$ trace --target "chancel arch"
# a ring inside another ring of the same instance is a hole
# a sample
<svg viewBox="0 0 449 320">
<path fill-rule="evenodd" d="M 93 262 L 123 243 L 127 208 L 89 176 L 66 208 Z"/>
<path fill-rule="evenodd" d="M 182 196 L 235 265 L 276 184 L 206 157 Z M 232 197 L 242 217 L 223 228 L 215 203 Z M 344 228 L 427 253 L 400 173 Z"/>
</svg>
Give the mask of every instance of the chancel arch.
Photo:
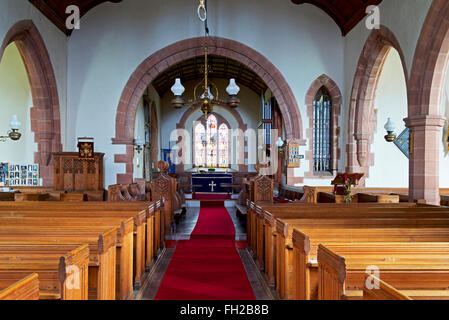
<svg viewBox="0 0 449 320">
<path fill-rule="evenodd" d="M 121 96 L 116 115 L 115 137 L 112 144 L 126 145 L 127 155 L 116 155 L 116 163 L 126 163 L 126 174 L 117 174 L 117 182 L 122 183 L 129 183 L 132 179 L 134 167 L 129 165 L 133 158 L 132 151 L 135 117 L 138 104 L 144 92 L 151 82 L 171 67 L 185 60 L 197 57 L 202 57 L 204 53 L 204 47 L 208 45 L 210 54 L 235 60 L 246 66 L 262 79 L 277 99 L 284 121 L 287 138 L 297 138 L 303 145 L 302 120 L 298 105 L 290 87 L 282 75 L 272 63 L 258 52 L 241 43 L 232 40 L 216 37 L 200 37 L 181 41 L 158 51 L 142 62 L 131 76 Z"/>
<path fill-rule="evenodd" d="M 61 136 L 60 111 L 58 92 L 56 81 L 52 64 L 44 42 L 37 28 L 31 20 L 22 20 L 13 25 L 7 33 L 0 48 L 0 63 L 2 60 L 3 54 L 9 45 L 14 44 L 19 51 L 26 69 L 30 87 L 32 100 L 32 106 L 30 111 L 31 123 L 31 130 L 34 134 L 34 142 L 37 143 L 37 150 L 34 155 L 34 162 L 40 165 L 40 176 L 43 186 L 53 186 L 53 178 L 52 153 L 62 151 Z"/>
</svg>

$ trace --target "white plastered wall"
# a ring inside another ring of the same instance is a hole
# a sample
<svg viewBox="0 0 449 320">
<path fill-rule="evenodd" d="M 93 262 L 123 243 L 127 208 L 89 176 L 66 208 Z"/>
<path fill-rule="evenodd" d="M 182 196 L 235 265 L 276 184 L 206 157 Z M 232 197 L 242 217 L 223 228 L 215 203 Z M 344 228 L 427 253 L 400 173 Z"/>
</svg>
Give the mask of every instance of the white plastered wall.
<svg viewBox="0 0 449 320">
<path fill-rule="evenodd" d="M 405 78 L 403 71 L 401 60 L 398 53 L 395 49 L 391 49 L 386 59 L 381 73 L 379 79 L 373 108 L 377 109 L 377 129 L 374 135 L 374 141 L 371 147 L 371 152 L 374 153 L 374 166 L 370 168 L 370 176 L 366 182 L 366 187 L 383 187 L 387 182 L 389 187 L 408 188 L 409 161 L 407 157 L 398 149 L 394 143 L 389 143 L 383 138 L 387 134 L 384 128 L 388 118 L 392 119 L 396 126 L 396 131 L 397 137 L 405 128 L 403 119 L 407 117 L 407 92 Z"/>
<path fill-rule="evenodd" d="M 31 92 L 27 73 L 22 58 L 16 45 L 13 43 L 8 46 L 5 51 L 0 66 L 0 135 L 5 137 L 10 129 L 9 124 L 12 115 L 17 115 L 22 124 L 19 132 L 23 135 L 19 141 L 14 141 L 8 140 L 4 143 L 0 143 L 0 162 L 19 164 L 30 164 L 34 163 L 34 152 L 38 151 L 37 145 L 34 141 L 34 134 L 31 130 L 30 111 L 32 104 Z"/>
<path fill-rule="evenodd" d="M 68 134 L 73 140 L 67 149 L 75 149 L 74 137 L 87 135 L 95 137 L 97 150 L 106 153 L 105 161 L 106 185 L 116 183 L 116 173 L 125 173 L 125 164 L 114 164 L 114 154 L 125 152 L 124 146 L 112 146 L 111 140 L 115 135 L 115 118 L 120 96 L 129 78 L 139 64 L 156 51 L 181 40 L 205 35 L 203 26 L 196 16 L 196 4 L 182 0 L 163 1 L 157 0 L 133 0 L 117 4 L 106 3 L 93 9 L 81 20 L 81 29 L 74 32 L 69 40 L 68 61 L 68 89 L 69 113 Z M 289 1 L 251 0 L 242 1 L 232 0 L 225 1 L 211 0 L 209 4 L 209 24 L 211 35 L 231 39 L 245 44 L 262 54 L 277 67 L 291 88 L 300 108 L 304 127 L 306 123 L 306 113 L 304 105 L 304 97 L 312 82 L 322 74 L 327 74 L 342 88 L 344 79 L 343 72 L 343 63 L 344 41 L 338 27 L 326 13 L 309 4 L 298 6 Z M 302 176 L 303 168 L 297 171 L 298 176 Z M 102 125 L 97 125 L 100 118 Z M 161 147 L 167 147 L 163 142 Z"/>
<path fill-rule="evenodd" d="M 2 42 L 6 35 L 13 25 L 22 20 L 32 20 L 42 37 L 50 57 L 55 75 L 57 86 L 60 107 L 61 129 L 61 141 L 64 147 L 66 146 L 67 136 L 64 129 L 67 127 L 67 105 L 66 101 L 67 95 L 67 36 L 62 32 L 27 0 L 0 0 L 0 42 Z M 72 140 L 73 136 L 68 139 Z M 2 107 L 0 104 L 0 111 Z"/>
</svg>

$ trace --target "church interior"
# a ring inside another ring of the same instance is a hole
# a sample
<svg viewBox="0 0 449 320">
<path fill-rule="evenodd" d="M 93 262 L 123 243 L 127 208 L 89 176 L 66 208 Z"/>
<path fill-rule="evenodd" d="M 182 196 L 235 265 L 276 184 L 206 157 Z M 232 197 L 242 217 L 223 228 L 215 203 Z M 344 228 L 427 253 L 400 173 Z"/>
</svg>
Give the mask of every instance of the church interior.
<svg viewBox="0 0 449 320">
<path fill-rule="evenodd" d="M 243 301 L 296 300 L 449 300 L 449 0 L 169 0 L 1 0 L 0 13 L 0 300 L 239 300 Z"/>
</svg>

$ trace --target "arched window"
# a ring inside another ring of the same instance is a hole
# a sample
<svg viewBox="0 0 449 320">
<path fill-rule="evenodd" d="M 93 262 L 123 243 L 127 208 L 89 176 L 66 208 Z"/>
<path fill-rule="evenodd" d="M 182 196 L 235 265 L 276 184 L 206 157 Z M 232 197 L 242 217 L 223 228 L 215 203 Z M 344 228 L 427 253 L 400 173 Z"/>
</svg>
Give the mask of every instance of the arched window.
<svg viewBox="0 0 449 320">
<path fill-rule="evenodd" d="M 202 167 L 204 167 L 206 163 L 206 131 L 204 127 L 201 123 L 198 123 L 195 128 L 194 134 L 195 136 L 194 146 L 195 150 L 195 166 Z"/>
<path fill-rule="evenodd" d="M 218 120 L 214 115 L 210 115 L 207 119 L 206 124 L 206 129 L 203 124 L 199 123 L 194 127 L 194 147 L 195 167 L 207 167 L 214 168 L 218 167 L 225 168 L 229 167 L 229 127 L 224 123 L 218 126 Z"/>
<path fill-rule="evenodd" d="M 319 173 L 332 172 L 333 168 L 331 167 L 332 161 L 332 107 L 330 95 L 326 88 L 323 86 L 318 91 L 313 104 L 313 164 L 314 172 Z"/>
<path fill-rule="evenodd" d="M 229 130 L 226 124 L 222 124 L 219 128 L 219 143 L 218 147 L 219 163 L 219 167 L 226 168 L 229 166 L 228 160 L 229 154 Z"/>
</svg>

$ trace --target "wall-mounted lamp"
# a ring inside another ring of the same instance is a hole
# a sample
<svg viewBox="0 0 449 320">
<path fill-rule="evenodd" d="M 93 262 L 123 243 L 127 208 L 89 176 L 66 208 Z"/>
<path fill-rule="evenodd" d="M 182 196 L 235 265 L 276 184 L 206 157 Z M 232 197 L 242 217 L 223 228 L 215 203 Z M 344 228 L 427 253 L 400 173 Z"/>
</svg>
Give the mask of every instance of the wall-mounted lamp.
<svg viewBox="0 0 449 320">
<path fill-rule="evenodd" d="M 388 120 L 384 127 L 387 132 L 387 136 L 386 134 L 385 139 L 387 142 L 395 142 L 396 140 L 396 134 L 394 133 L 395 129 L 395 125 L 391 118 L 388 118 Z"/>
<path fill-rule="evenodd" d="M 286 145 L 286 141 L 285 141 L 280 137 L 279 137 L 276 142 L 276 144 L 278 148 L 282 158 L 284 158 L 285 149 L 287 144 Z"/>
<path fill-rule="evenodd" d="M 9 139 L 14 141 L 18 141 L 21 137 L 21 133 L 19 132 L 21 125 L 21 123 L 18 118 L 17 115 L 13 115 L 11 119 L 9 124 L 11 128 L 11 131 L 8 131 L 7 136 L 0 136 L 0 140 L 1 142 L 5 142 Z"/>
<path fill-rule="evenodd" d="M 407 128 L 398 136 L 394 133 L 395 129 L 395 125 L 391 119 L 392 118 L 388 118 L 388 120 L 384 127 L 387 132 L 385 139 L 388 142 L 393 142 L 408 159 L 413 152 L 413 136 L 409 129 Z"/>
</svg>

